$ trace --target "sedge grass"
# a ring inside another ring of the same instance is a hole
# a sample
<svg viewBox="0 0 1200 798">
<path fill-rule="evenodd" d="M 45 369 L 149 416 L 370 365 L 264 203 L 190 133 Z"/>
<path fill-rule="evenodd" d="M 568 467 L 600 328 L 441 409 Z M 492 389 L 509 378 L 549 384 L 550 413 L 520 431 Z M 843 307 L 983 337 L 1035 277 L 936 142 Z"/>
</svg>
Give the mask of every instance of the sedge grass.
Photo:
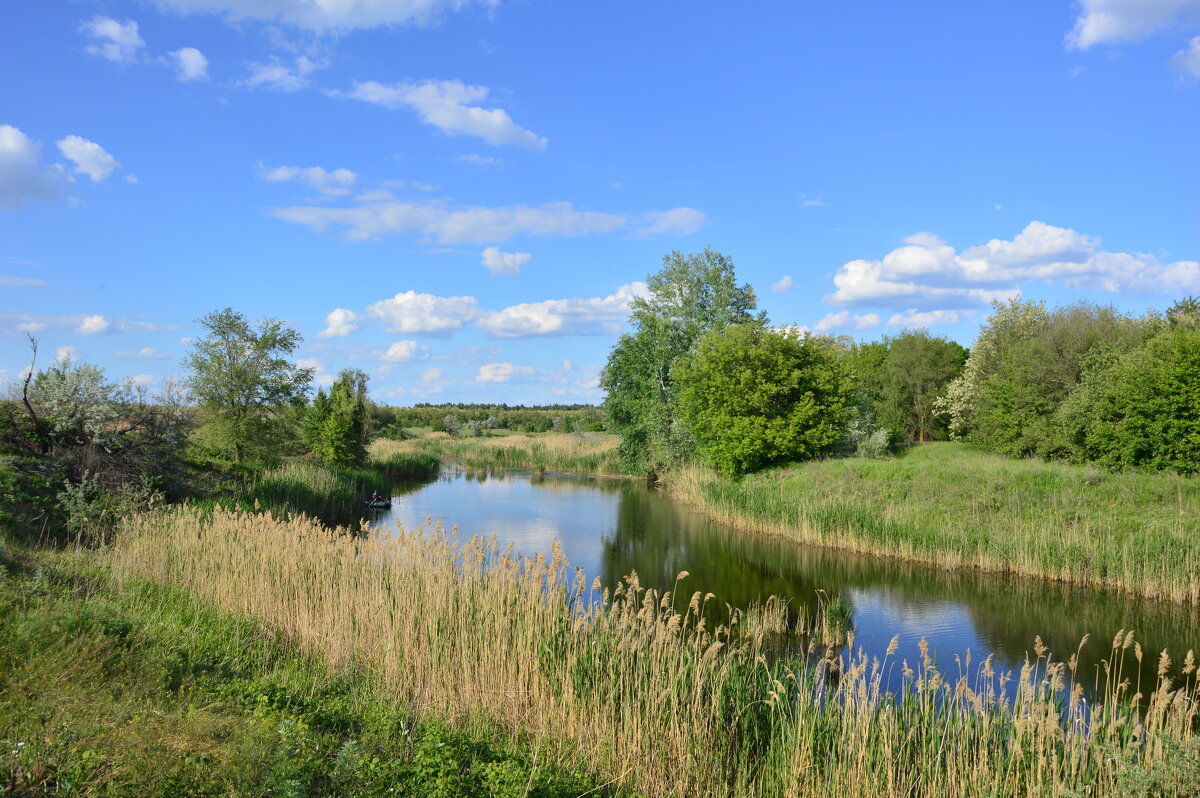
<svg viewBox="0 0 1200 798">
<path fill-rule="evenodd" d="M 446 530 L 365 529 L 356 536 L 298 517 L 286 519 L 220 508 L 208 516 L 186 508 L 135 518 L 110 552 L 117 578 L 180 585 L 225 612 L 254 616 L 333 668 L 356 667 L 417 717 L 461 722 L 484 716 L 531 738 L 547 763 L 583 756 L 618 783 L 654 795 L 810 796 L 849 793 L 859 796 L 1119 795 L 1144 789 L 1161 795 L 1190 795 L 1200 788 L 1200 747 L 1196 733 L 1198 691 L 1192 652 L 1179 663 L 1162 653 L 1158 685 L 1131 684 L 1122 671 L 1127 658 L 1144 656 L 1131 631 L 1118 633 L 1101 673 L 1081 673 L 1074 655 L 1063 663 L 1037 641 L 1020 673 L 996 672 L 991 658 L 943 674 L 923 646 L 919 662 L 895 661 L 896 640 L 882 661 L 862 655 L 766 658 L 762 617 L 756 630 L 741 632 L 741 612 L 712 628 L 711 596 L 696 592 L 681 613 L 670 595 L 642 588 L 634 574 L 609 593 L 594 594 L 557 551 L 526 559 L 492 539 L 461 540 Z M 898 668 L 904 677 L 898 694 L 883 691 L 884 675 Z M 1095 680 L 1095 704 L 1083 700 L 1083 684 Z"/>
<path fill-rule="evenodd" d="M 822 461 L 764 472 L 735 481 L 692 467 L 672 475 L 668 484 L 675 495 L 723 523 L 803 542 L 903 558 L 947 568 L 971 568 L 1051 579 L 1195 605 L 1200 602 L 1200 479 L 1170 474 L 1112 473 L 1089 467 L 1003 458 L 958 443 L 920 445 L 903 457 L 884 460 L 849 459 Z"/>
</svg>

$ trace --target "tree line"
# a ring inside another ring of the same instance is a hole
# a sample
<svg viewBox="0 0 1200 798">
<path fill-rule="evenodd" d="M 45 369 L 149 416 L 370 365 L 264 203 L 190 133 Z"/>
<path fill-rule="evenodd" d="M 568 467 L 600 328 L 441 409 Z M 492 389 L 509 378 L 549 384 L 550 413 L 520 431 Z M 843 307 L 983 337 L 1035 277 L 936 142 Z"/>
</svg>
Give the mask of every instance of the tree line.
<svg viewBox="0 0 1200 798">
<path fill-rule="evenodd" d="M 659 474 L 696 459 L 734 476 L 777 463 L 838 455 L 881 455 L 920 442 L 958 438 L 1010 456 L 1036 456 L 1122 467 L 1200 472 L 1200 300 L 1181 299 L 1164 313 L 1124 314 L 1112 307 L 1081 302 L 1058 308 L 1017 299 L 995 304 L 971 350 L 924 330 L 905 330 L 872 343 L 818 335 L 796 328 L 771 325 L 748 284 L 738 285 L 730 257 L 709 249 L 697 254 L 668 253 L 661 270 L 647 278 L 648 293 L 632 302 L 631 327 L 611 351 L 601 378 L 608 427 L 620 434 L 622 463 L 631 473 Z"/>
</svg>

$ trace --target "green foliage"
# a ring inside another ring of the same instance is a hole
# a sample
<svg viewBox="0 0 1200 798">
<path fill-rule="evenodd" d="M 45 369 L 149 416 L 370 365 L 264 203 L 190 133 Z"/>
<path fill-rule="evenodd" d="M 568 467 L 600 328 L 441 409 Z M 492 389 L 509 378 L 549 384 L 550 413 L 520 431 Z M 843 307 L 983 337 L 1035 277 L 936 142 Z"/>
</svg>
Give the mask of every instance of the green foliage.
<svg viewBox="0 0 1200 798">
<path fill-rule="evenodd" d="M 357 392 L 352 375 L 343 373 L 330 388 L 327 396 L 323 390 L 319 390 L 305 421 L 305 429 L 310 453 L 326 464 L 350 467 L 360 464 L 366 459 L 365 441 L 367 422 L 367 404 L 365 394 L 365 377 L 362 381 L 363 391 Z"/>
<path fill-rule="evenodd" d="M 671 374 L 677 389 L 677 407 L 680 418 L 696 438 L 701 455 L 723 473 L 736 475 L 752 471 L 774 462 L 809 459 L 825 451 L 842 436 L 848 418 L 853 386 L 841 363 L 820 339 L 764 329 L 753 324 L 740 324 L 713 331 L 700 340 L 693 353 L 678 360 Z"/>
<path fill-rule="evenodd" d="M 183 363 L 192 373 L 188 384 L 196 403 L 207 412 L 211 445 L 238 464 L 269 464 L 276 459 L 272 444 L 279 431 L 279 411 L 303 396 L 312 379 L 312 369 L 298 368 L 289 358 L 301 341 L 300 335 L 277 320 L 265 319 L 253 327 L 240 312 L 227 308 L 210 313 L 198 320 L 208 334 L 195 343 Z"/>
<path fill-rule="evenodd" d="M 880 424 L 901 434 L 906 443 L 947 439 L 946 421 L 935 413 L 934 403 L 949 382 L 961 375 L 968 352 L 960 345 L 944 337 L 932 335 L 925 330 L 905 330 L 898 335 L 883 339 L 888 352 L 879 373 L 878 400 L 876 410 Z"/>
<path fill-rule="evenodd" d="M 1200 326 L 1174 324 L 1138 348 L 1097 360 L 1074 393 L 1061 406 L 1055 416 L 1077 459 L 1093 460 L 1110 467 L 1130 467 L 1154 470 L 1170 469 L 1185 474 L 1200 473 Z"/>
<path fill-rule="evenodd" d="M 527 406 L 460 403 L 439 405 L 420 403 L 409 407 L 396 407 L 372 404 L 371 411 L 374 432 L 398 440 L 404 440 L 404 428 L 426 428 L 443 431 L 443 420 L 448 414 L 467 421 L 482 421 L 487 430 L 505 429 L 517 432 L 537 433 L 551 431 L 554 416 L 562 416 L 573 430 L 577 425 L 585 431 L 598 432 L 605 430 L 603 411 L 594 405 L 559 404 L 531 407 Z"/>
<path fill-rule="evenodd" d="M 752 286 L 737 284 L 732 260 L 723 254 L 707 248 L 701 253 L 684 256 L 677 251 L 665 256 L 662 269 L 647 278 L 648 295 L 634 299 L 631 306 L 632 333 L 623 335 L 611 351 L 600 381 L 607 394 L 604 406 L 610 429 L 622 436 L 621 453 L 623 465 L 629 472 L 654 473 L 681 460 L 691 449 L 691 439 L 675 422 L 672 367 L 706 333 L 735 324 L 766 325 L 765 313 L 755 314 L 756 298 Z"/>
</svg>

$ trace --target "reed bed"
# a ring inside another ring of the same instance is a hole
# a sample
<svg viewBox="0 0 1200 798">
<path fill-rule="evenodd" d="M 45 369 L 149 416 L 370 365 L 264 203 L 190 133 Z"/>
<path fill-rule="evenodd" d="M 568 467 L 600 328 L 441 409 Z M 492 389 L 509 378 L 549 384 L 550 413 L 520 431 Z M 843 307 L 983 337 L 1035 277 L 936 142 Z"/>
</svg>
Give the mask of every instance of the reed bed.
<svg viewBox="0 0 1200 798">
<path fill-rule="evenodd" d="M 270 509 L 281 516 L 291 513 L 305 514 L 321 519 L 330 524 L 355 524 L 363 515 L 363 501 L 375 491 L 386 496 L 391 496 L 391 483 L 383 474 L 371 469 L 354 469 L 335 467 L 309 461 L 292 461 L 259 477 L 237 501 L 248 508 L 256 503 Z"/>
<path fill-rule="evenodd" d="M 1093 468 L 1004 458 L 956 444 L 926 444 L 899 458 L 884 460 L 845 459 L 819 462 L 757 474 L 735 482 L 698 468 L 686 468 L 670 477 L 671 492 L 723 523 L 801 542 L 903 558 L 950 568 L 974 568 L 1074 583 L 1193 605 L 1200 604 L 1200 480 L 1172 474 L 1112 473 Z"/>
<path fill-rule="evenodd" d="M 1095 674 L 1078 673 L 1077 656 L 1060 662 L 1037 641 L 1020 673 L 996 672 L 991 658 L 942 671 L 925 650 L 918 662 L 895 661 L 896 640 L 883 660 L 825 654 L 766 657 L 769 608 L 759 608 L 753 630 L 744 631 L 739 610 L 715 627 L 714 597 L 697 592 L 679 613 L 671 595 L 642 588 L 633 574 L 610 592 L 589 587 L 558 551 L 529 558 L 477 536 L 466 542 L 444 529 L 335 531 L 300 516 L 284 520 L 238 510 L 216 510 L 208 516 L 186 508 L 135 518 L 110 551 L 117 578 L 180 585 L 222 610 L 256 616 L 332 666 L 362 672 L 418 716 L 467 723 L 471 717 L 489 717 L 527 739 L 548 764 L 585 757 L 618 784 L 653 796 L 816 796 L 851 791 L 857 796 L 1119 795 L 1144 790 L 1163 795 L 1190 795 L 1200 788 L 1200 745 L 1196 733 L 1199 698 L 1192 652 L 1178 665 L 1163 651 L 1156 685 L 1131 684 L 1122 671 L 1126 658 L 1144 656 L 1130 631 L 1117 634 L 1103 668 Z M 904 678 L 899 693 L 884 692 L 885 674 L 898 669 Z M 1083 683 L 1093 684 L 1099 699 L 1090 706 L 1083 697 Z M 674 589 L 686 589 L 686 571 Z"/>
<path fill-rule="evenodd" d="M 476 438 L 455 438 L 442 433 L 434 433 L 421 438 L 404 441 L 379 439 L 370 446 L 372 459 L 385 460 L 392 457 L 417 453 L 451 459 L 470 468 L 526 468 L 542 471 L 563 471 L 613 475 L 621 474 L 617 448 L 619 439 L 615 436 L 596 433 L 487 436 Z"/>
<path fill-rule="evenodd" d="M 392 477 L 424 477 L 437 475 L 441 467 L 441 459 L 437 454 L 421 451 L 415 451 L 411 448 L 389 447 L 386 443 L 402 443 L 381 438 L 378 442 L 385 445 L 373 445 L 369 453 L 370 463 L 374 468 L 383 472 Z"/>
</svg>

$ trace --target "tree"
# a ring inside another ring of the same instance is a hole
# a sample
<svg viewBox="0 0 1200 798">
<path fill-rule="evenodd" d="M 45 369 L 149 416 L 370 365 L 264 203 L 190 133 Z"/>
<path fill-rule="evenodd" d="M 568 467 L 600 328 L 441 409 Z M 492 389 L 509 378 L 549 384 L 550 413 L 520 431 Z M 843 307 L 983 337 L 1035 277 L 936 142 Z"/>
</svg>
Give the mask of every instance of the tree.
<svg viewBox="0 0 1200 798">
<path fill-rule="evenodd" d="M 934 403 L 949 382 L 961 375 L 968 351 L 950 339 L 930 335 L 927 330 L 904 330 L 899 335 L 885 338 L 886 354 L 880 370 L 876 407 L 878 420 L 883 426 L 900 433 L 907 442 L 943 439 L 946 435 L 946 421 L 935 413 Z"/>
<path fill-rule="evenodd" d="M 677 387 L 677 408 L 681 419 L 696 438 L 700 454 L 722 472 L 736 476 L 775 462 L 809 459 L 825 451 L 842 436 L 851 408 L 854 387 L 847 371 L 826 341 L 788 331 L 771 330 L 745 323 L 714 331 L 702 338 L 693 352 L 677 362 L 672 373 Z"/>
<path fill-rule="evenodd" d="M 203 316 L 198 322 L 208 334 L 195 342 L 183 362 L 191 371 L 189 382 L 191 395 L 207 416 L 208 437 L 214 447 L 240 465 L 272 460 L 272 437 L 278 428 L 279 411 L 305 394 L 311 384 L 313 369 L 298 367 L 288 358 L 302 341 L 301 336 L 278 320 L 266 319 L 252 326 L 242 313 L 226 308 Z"/>
<path fill-rule="evenodd" d="M 325 463 L 342 466 L 360 465 L 366 456 L 365 438 L 367 409 L 365 391 L 366 375 L 356 370 L 343 371 L 330 388 L 328 395 L 322 390 L 318 391 L 306 423 L 309 450 L 311 454 Z"/>
<path fill-rule="evenodd" d="M 678 461 L 690 450 L 689 436 L 676 423 L 673 401 L 672 367 L 705 333 L 734 324 L 766 325 L 765 313 L 755 314 L 756 298 L 752 286 L 737 284 L 732 261 L 726 256 L 707 247 L 701 254 L 683 255 L 677 251 L 665 256 L 662 269 L 647 278 L 647 294 L 631 302 L 632 333 L 623 335 L 610 354 L 599 384 L 607 391 L 604 407 L 609 428 L 621 435 L 620 454 L 626 471 L 652 474 Z"/>
</svg>

